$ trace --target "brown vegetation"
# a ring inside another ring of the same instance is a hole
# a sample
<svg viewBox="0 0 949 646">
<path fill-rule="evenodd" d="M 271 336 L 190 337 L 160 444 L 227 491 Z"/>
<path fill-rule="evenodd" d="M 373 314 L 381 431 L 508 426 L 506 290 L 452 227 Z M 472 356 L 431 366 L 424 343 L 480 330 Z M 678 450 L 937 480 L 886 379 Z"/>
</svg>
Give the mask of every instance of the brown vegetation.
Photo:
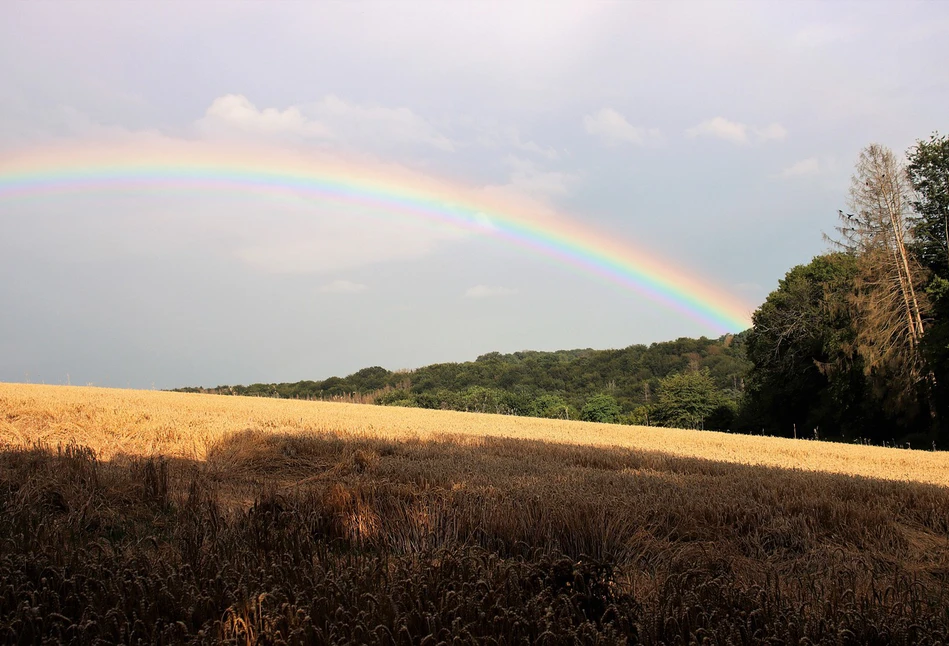
<svg viewBox="0 0 949 646">
<path fill-rule="evenodd" d="M 309 403 L 78 389 L 8 387 L 0 389 L 4 437 L 18 439 L 0 457 L 0 642 L 370 643 L 375 644 L 520 643 L 945 643 L 949 624 L 949 489 L 940 486 L 744 464 L 628 447 L 583 445 L 575 435 L 566 441 L 494 437 L 473 430 L 503 424 L 508 434 L 538 432 L 533 420 L 324 404 L 303 423 L 294 415 Z M 54 441 L 89 440 L 124 442 L 101 455 L 82 447 L 29 448 L 28 423 Z M 551 430 L 589 430 L 599 442 L 649 429 L 549 422 Z M 821 449 L 822 442 L 768 444 L 769 438 L 731 438 L 749 441 L 745 451 L 771 446 Z M 466 430 L 438 437 L 435 422 L 468 419 Z M 390 426 L 370 430 L 364 413 L 387 412 Z M 96 435 L 91 424 L 124 418 L 128 426 Z M 251 411 L 241 432 L 226 428 Z M 126 450 L 130 445 L 150 448 L 147 458 Z M 357 432 L 342 432 L 348 414 Z M 664 437 L 704 439 L 699 433 Z M 189 429 L 201 442 L 187 444 Z M 892 451 L 932 458 L 932 453 Z"/>
</svg>

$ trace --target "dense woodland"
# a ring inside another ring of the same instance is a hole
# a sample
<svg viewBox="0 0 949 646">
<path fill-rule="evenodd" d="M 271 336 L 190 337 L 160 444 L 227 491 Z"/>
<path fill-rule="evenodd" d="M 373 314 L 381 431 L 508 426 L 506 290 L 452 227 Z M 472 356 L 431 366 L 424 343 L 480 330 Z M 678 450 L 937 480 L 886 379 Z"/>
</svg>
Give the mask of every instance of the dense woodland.
<svg viewBox="0 0 949 646">
<path fill-rule="evenodd" d="M 847 208 L 828 221 L 828 252 L 790 270 L 753 316 L 753 328 L 717 339 L 686 339 L 614 350 L 581 350 L 484 354 L 472 362 L 437 364 L 410 371 L 393 372 L 380 367 L 366 368 L 346 377 L 292 383 L 179 389 L 184 391 L 293 398 L 332 399 L 380 404 L 583 420 L 723 430 L 929 448 L 949 445 L 949 204 L 949 137 L 935 134 L 908 149 L 905 162 L 887 148 L 874 144 L 862 150 L 855 169 Z"/>
<path fill-rule="evenodd" d="M 672 421 L 661 397 L 676 388 L 685 389 L 681 396 L 694 396 L 690 420 L 676 424 L 708 428 L 727 428 L 738 409 L 744 378 L 749 369 L 740 335 L 717 339 L 684 339 L 650 346 L 636 345 L 620 350 L 575 350 L 552 352 L 489 353 L 471 362 L 434 364 L 412 371 L 392 372 L 380 367 L 366 368 L 344 378 L 332 377 L 322 381 L 220 387 L 212 389 L 187 388 L 182 390 L 242 395 L 324 399 L 371 402 L 380 404 L 545 417 L 642 424 Z"/>
</svg>

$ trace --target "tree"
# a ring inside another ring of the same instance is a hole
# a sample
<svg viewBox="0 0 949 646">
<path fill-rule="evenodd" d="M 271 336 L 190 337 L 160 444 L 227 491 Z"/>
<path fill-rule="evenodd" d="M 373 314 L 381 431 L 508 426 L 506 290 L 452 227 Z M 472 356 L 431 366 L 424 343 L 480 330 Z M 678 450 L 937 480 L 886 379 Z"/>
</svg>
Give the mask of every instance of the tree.
<svg viewBox="0 0 949 646">
<path fill-rule="evenodd" d="M 907 153 L 908 162 L 907 173 L 915 193 L 915 199 L 911 202 L 916 214 L 913 220 L 914 248 L 920 261 L 937 276 L 949 279 L 949 136 L 940 136 L 935 132 L 928 141 L 919 140 Z"/>
<path fill-rule="evenodd" d="M 606 423 L 615 423 L 620 415 L 620 409 L 616 401 L 612 396 L 605 394 L 597 394 L 590 398 L 582 408 L 580 416 L 582 420 L 587 421 Z"/>
<path fill-rule="evenodd" d="M 873 143 L 861 152 L 851 184 L 850 213 L 840 212 L 839 239 L 834 241 L 840 248 L 856 257 L 858 266 L 853 292 L 848 300 L 856 333 L 852 350 L 862 358 L 865 371 L 894 408 L 906 408 L 916 397 L 923 372 L 920 344 L 924 332 L 923 313 L 925 305 L 925 270 L 910 251 L 913 243 L 909 176 L 891 150 Z"/>
<path fill-rule="evenodd" d="M 922 352 L 930 377 L 930 403 L 936 415 L 936 426 L 941 428 L 943 442 L 949 441 L 949 342 L 949 137 L 934 133 L 928 141 L 919 140 L 907 153 L 909 178 L 915 192 L 913 204 L 916 213 L 914 219 L 914 250 L 921 263 L 929 269 L 933 276 L 925 289 L 930 303 L 928 325 L 922 340 Z"/>
<path fill-rule="evenodd" d="M 861 358 L 853 356 L 851 348 L 855 340 L 848 300 L 854 289 L 854 281 L 858 270 L 856 256 L 838 252 L 816 257 L 809 263 L 792 268 L 753 315 L 753 327 L 745 340 L 747 357 L 754 363 L 748 375 L 748 386 L 739 421 L 740 429 L 756 431 L 766 427 L 773 434 L 792 436 L 794 429 L 810 434 L 814 428 L 824 428 L 834 434 L 864 436 L 869 431 L 867 410 L 872 404 L 867 397 Z"/>
<path fill-rule="evenodd" d="M 707 369 L 699 371 L 694 371 L 672 374 L 660 380 L 656 418 L 664 426 L 683 428 L 704 428 L 705 419 L 722 403 L 722 399 Z"/>
<path fill-rule="evenodd" d="M 537 398 L 533 403 L 533 415 L 539 417 L 548 418 L 570 419 L 569 406 L 566 400 L 561 396 L 557 394 L 544 394 Z"/>
</svg>

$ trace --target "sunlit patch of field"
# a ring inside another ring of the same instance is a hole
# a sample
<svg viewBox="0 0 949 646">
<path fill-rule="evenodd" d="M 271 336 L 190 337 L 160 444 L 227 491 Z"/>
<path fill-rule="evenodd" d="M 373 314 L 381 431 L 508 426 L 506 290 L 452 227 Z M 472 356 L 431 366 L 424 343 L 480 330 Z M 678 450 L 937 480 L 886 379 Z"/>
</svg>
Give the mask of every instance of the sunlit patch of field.
<svg viewBox="0 0 949 646">
<path fill-rule="evenodd" d="M 655 451 L 672 456 L 698 458 L 721 462 L 825 472 L 949 486 L 949 453 L 876 447 L 652 427 L 637 427 L 481 414 L 335 403 L 80 387 L 14 384 L 0 384 L 0 443 L 15 447 L 76 443 L 91 448 L 103 460 L 118 455 L 146 456 L 161 455 L 204 461 L 210 448 L 233 433 L 249 429 L 273 434 L 329 433 L 389 440 L 424 440 L 453 436 L 476 438 L 509 438 L 556 443 Z"/>
</svg>

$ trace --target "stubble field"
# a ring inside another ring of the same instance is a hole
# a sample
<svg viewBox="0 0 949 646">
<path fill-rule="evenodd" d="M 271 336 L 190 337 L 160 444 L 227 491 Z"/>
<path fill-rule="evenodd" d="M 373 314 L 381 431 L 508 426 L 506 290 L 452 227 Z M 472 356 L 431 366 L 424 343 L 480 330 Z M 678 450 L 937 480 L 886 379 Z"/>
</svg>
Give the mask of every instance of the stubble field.
<svg viewBox="0 0 949 646">
<path fill-rule="evenodd" d="M 0 383 L 0 642 L 395 643 L 946 643 L 949 626 L 949 461 L 946 454 L 675 430 L 354 405 Z"/>
</svg>

